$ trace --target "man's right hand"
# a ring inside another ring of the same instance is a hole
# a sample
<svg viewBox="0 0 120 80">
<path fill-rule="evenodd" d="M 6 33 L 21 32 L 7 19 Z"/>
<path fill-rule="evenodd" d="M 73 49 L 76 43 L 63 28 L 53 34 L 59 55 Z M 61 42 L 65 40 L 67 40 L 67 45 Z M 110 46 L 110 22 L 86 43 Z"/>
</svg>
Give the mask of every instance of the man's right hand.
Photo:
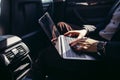
<svg viewBox="0 0 120 80">
<path fill-rule="evenodd" d="M 96 40 L 89 38 L 85 37 L 85 38 L 80 39 L 75 42 L 71 42 L 70 45 L 75 51 L 79 51 L 88 52 L 97 52 L 97 45 L 99 41 L 97 40 Z"/>
<path fill-rule="evenodd" d="M 71 37 L 78 37 L 76 39 L 70 42 L 70 45 L 72 43 L 73 44 L 79 42 L 79 40 L 83 38 L 83 36 L 84 38 L 87 33 L 87 30 L 83 29 L 84 30 L 73 30 L 68 32 L 63 35 Z"/>
</svg>

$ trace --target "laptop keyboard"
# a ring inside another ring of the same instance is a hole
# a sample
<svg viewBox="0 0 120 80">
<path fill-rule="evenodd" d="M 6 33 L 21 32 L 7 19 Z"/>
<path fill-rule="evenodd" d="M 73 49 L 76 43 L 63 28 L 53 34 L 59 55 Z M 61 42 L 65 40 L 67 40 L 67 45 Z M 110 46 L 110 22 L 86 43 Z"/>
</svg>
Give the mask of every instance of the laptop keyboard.
<svg viewBox="0 0 120 80">
<path fill-rule="evenodd" d="M 73 38 L 65 36 L 65 40 L 66 40 L 68 44 L 72 41 L 76 39 L 77 38 Z"/>
</svg>

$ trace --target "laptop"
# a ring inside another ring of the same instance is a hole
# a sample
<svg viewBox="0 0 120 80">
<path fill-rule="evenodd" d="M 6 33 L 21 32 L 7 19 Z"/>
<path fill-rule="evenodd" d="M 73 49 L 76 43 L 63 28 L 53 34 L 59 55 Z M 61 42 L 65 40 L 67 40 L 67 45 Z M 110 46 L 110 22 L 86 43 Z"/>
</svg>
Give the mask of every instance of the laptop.
<svg viewBox="0 0 120 80">
<path fill-rule="evenodd" d="M 55 39 L 55 41 L 53 45 L 57 50 L 60 56 L 64 59 L 75 59 L 80 60 L 78 59 L 83 60 L 94 60 L 96 59 L 92 56 L 88 55 L 87 54 L 73 51 L 69 45 L 69 42 L 75 39 L 76 38 L 72 38 L 62 35 L 60 35 L 60 33 L 57 28 L 51 17 L 47 11 L 45 14 L 44 12 L 44 14 L 38 21 L 40 25 L 40 26 L 43 30 L 52 43 L 53 43 L 52 40 Z"/>
</svg>

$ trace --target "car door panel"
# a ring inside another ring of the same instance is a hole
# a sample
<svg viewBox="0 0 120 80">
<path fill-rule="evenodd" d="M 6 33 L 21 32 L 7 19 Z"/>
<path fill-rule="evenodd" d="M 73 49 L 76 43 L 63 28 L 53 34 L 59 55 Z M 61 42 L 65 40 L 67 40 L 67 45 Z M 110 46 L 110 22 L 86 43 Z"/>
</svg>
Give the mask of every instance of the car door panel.
<svg viewBox="0 0 120 80">
<path fill-rule="evenodd" d="M 84 24 L 82 23 L 92 24 L 96 24 L 101 22 L 104 21 L 104 20 L 106 17 L 109 11 L 112 6 L 114 1 L 111 0 L 107 1 L 109 0 L 104 1 L 106 0 L 73 0 L 75 1 L 71 0 L 67 0 L 66 3 L 66 7 L 65 14 L 66 20 L 67 22 L 79 24 L 79 23 Z"/>
</svg>

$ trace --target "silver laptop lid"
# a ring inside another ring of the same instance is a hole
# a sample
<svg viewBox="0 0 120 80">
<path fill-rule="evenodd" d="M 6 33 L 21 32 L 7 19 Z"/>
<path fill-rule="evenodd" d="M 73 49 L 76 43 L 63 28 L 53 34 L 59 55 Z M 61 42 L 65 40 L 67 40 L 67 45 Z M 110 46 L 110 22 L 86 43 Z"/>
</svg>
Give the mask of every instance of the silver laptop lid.
<svg viewBox="0 0 120 80">
<path fill-rule="evenodd" d="M 55 24 L 54 23 L 51 17 L 47 11 L 39 20 L 39 23 L 49 38 L 50 40 L 54 38 L 57 38 L 60 34 L 57 29 Z"/>
</svg>

